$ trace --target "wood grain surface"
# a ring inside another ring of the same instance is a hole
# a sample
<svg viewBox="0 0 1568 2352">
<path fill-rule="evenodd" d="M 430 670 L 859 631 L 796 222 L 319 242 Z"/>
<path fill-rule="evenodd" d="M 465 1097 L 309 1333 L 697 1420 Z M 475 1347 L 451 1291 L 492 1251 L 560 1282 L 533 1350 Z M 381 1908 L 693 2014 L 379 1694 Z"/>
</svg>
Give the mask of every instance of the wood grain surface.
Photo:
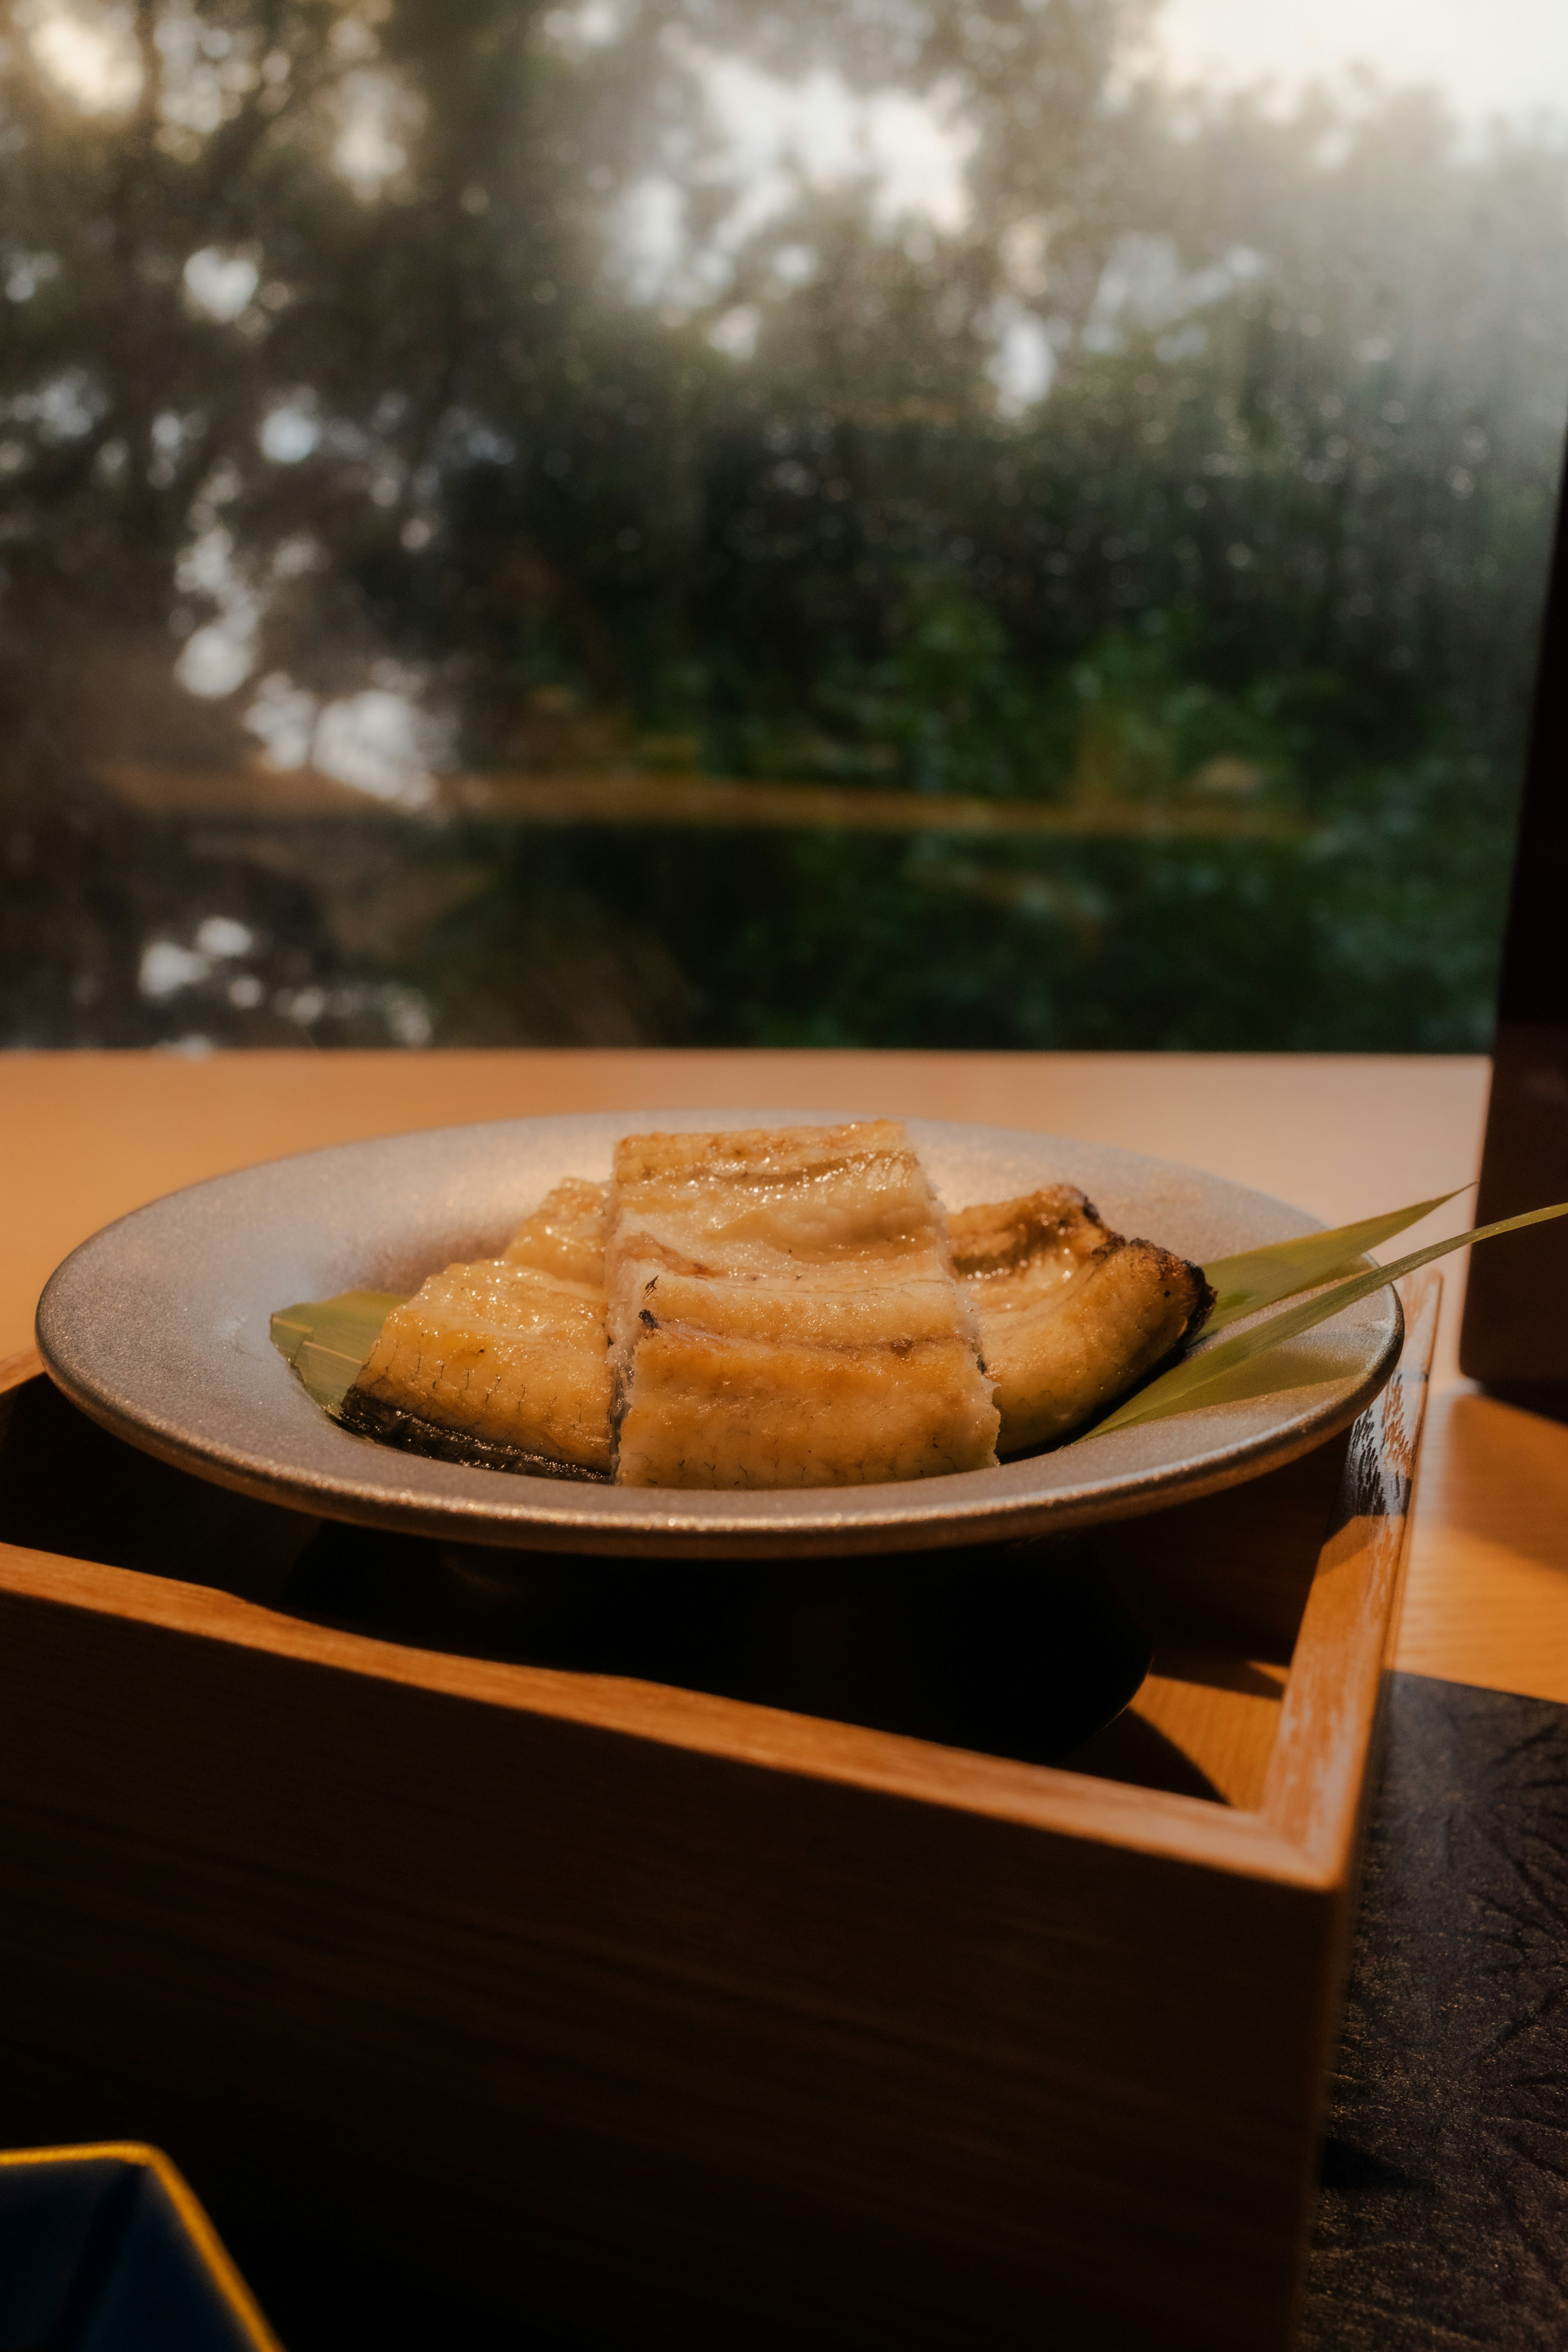
<svg viewBox="0 0 1568 2352">
<path fill-rule="evenodd" d="M 1434 1396 L 1398 1663 L 1404 1670 L 1562 1703 L 1568 1700 L 1568 1429 L 1556 1420 L 1479 1392 L 1468 1383 Z"/>
</svg>

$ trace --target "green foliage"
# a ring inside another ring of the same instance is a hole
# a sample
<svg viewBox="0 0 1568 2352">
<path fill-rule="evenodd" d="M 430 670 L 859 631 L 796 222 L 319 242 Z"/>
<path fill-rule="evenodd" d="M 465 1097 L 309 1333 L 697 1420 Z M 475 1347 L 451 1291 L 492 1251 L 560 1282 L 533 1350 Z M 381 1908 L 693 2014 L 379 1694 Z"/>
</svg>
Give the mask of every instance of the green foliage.
<svg viewBox="0 0 1568 2352">
<path fill-rule="evenodd" d="M 386 1023 L 441 1039 L 1460 1048 L 1485 1042 L 1568 375 L 1568 154 L 1547 134 L 1466 150 L 1431 100 L 1387 94 L 1342 116 L 1320 98 L 1283 120 L 1249 98 L 1194 102 L 1138 82 L 1104 100 L 1145 11 L 1113 0 L 972 0 L 914 14 L 635 0 L 604 21 L 493 0 L 211 0 L 195 15 L 142 0 L 126 32 L 137 102 L 86 113 L 48 81 L 21 22 L 0 71 L 7 302 L 0 354 L 0 708 L 13 751 L 0 790 L 11 871 L 0 992 L 15 1043 L 179 1035 L 350 1042 Z M 246 776 L 263 707 L 301 727 L 378 693 L 406 703 L 438 763 L 505 774 L 627 767 L 1049 801 L 1084 815 L 1084 837 L 1041 843 L 426 829 L 327 846 L 241 813 L 223 835 L 133 822 L 112 797 L 124 767 Z M 824 186 L 798 171 L 770 215 L 748 214 L 705 93 L 706 58 L 792 73 L 829 69 L 857 90 L 936 94 L 973 136 L 967 216 L 943 226 L 886 217 L 870 180 Z M 159 998 L 136 993 L 147 941 L 183 939 L 218 904 L 257 935 L 243 1003 L 226 971 Z M 682 225 L 654 281 L 639 285 L 623 231 L 658 183 Z M 1006 336 L 1050 359 L 1049 395 L 997 397 Z M 1127 806 L 1169 818 L 1159 841 L 1100 837 Z M 205 306 L 188 267 L 240 286 L 239 307 Z M 1215 810 L 1279 820 L 1214 838 Z"/>
</svg>

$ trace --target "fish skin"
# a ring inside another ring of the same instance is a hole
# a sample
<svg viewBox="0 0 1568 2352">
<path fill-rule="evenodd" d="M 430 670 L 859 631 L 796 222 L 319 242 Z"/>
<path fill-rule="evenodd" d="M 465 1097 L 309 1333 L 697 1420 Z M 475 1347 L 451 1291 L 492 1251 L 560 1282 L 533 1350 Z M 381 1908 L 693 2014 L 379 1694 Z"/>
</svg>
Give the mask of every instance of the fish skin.
<svg viewBox="0 0 1568 2352">
<path fill-rule="evenodd" d="M 1001 1420 L 998 1453 L 1014 1454 L 1063 1438 L 1135 1385 L 1205 1320 L 1215 1297 L 1200 1269 L 1145 1239 L 1126 1239 L 1111 1232 L 1076 1187 L 1053 1186 L 1004 1203 L 979 1204 L 949 1219 L 955 1268 L 978 1313 L 984 1360 L 994 1381 Z"/>
<path fill-rule="evenodd" d="M 351 1387 L 335 1414 L 341 1424 L 354 1433 L 431 1459 L 443 1460 L 517 1475 L 609 1483 L 610 1472 L 480 1437 L 469 1431 L 450 1428 L 374 1397 L 361 1388 Z"/>
<path fill-rule="evenodd" d="M 617 1476 L 620 1483 L 727 1488 L 874 1483 L 994 1465 L 997 1416 L 978 1357 L 978 1325 L 953 1276 L 942 1211 L 900 1122 L 879 1120 L 831 1128 L 628 1137 L 617 1150 L 606 1269 L 609 1331 L 616 1374 Z"/>
<path fill-rule="evenodd" d="M 483 1441 L 605 1474 L 611 1466 L 610 1414 L 614 1385 L 604 1328 L 603 1296 L 592 1284 L 572 1281 L 530 1265 L 498 1259 L 450 1265 L 389 1315 L 354 1386 L 379 1402 Z"/>
</svg>

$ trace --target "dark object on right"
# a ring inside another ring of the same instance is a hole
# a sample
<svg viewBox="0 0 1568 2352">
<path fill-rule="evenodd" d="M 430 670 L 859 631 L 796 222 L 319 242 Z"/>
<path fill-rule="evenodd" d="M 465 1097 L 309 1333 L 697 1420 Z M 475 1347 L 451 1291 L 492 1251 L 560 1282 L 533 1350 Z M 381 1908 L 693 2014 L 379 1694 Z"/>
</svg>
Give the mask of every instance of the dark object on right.
<svg viewBox="0 0 1568 2352">
<path fill-rule="evenodd" d="M 1568 1706 L 1397 1673 L 1391 1680 L 1387 1765 L 1369 1837 L 1363 1906 L 1327 2139 L 1300 2352 L 1421 2352 L 1461 2344 L 1469 2352 L 1556 2352 L 1568 2339 L 1568 2190 L 1560 2157 L 1568 2040 L 1563 1999 L 1568 1854 Z"/>
<path fill-rule="evenodd" d="M 1568 959 L 1563 936 L 1568 891 L 1568 503 L 1559 509 L 1552 572 L 1543 625 L 1498 1008 L 1492 1086 L 1475 1222 L 1481 1224 L 1568 1197 Z M 1460 1347 L 1461 1369 L 1490 1387 L 1523 1392 L 1519 1400 L 1554 1410 L 1568 1398 L 1568 1227 L 1556 1223 L 1500 1238 L 1471 1261 Z"/>
</svg>

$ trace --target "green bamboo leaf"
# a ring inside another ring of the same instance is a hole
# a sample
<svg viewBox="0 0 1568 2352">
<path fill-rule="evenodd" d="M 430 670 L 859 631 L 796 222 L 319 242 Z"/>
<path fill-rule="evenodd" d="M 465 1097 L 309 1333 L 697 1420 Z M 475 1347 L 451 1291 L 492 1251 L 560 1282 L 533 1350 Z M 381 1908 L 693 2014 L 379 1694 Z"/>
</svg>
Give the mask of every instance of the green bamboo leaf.
<svg viewBox="0 0 1568 2352">
<path fill-rule="evenodd" d="M 1215 1345 L 1204 1344 L 1167 1373 L 1140 1391 L 1085 1436 L 1090 1438 L 1120 1429 L 1227 1400 L 1224 1384 L 1247 1361 L 1283 1344 L 1402 1276 L 1459 1248 L 1568 1214 L 1568 1202 L 1500 1221 L 1436 1243 L 1392 1263 L 1341 1283 Z"/>
<path fill-rule="evenodd" d="M 293 1365 L 306 1389 L 319 1405 L 333 1414 L 370 1354 L 388 1313 L 404 1300 L 404 1295 L 356 1289 L 324 1301 L 306 1302 L 275 1312 L 269 1324 L 272 1341 Z"/>
<path fill-rule="evenodd" d="M 1205 1265 L 1204 1274 L 1218 1296 L 1205 1328 L 1205 1339 L 1239 1318 L 1335 1277 L 1363 1271 L 1367 1252 L 1425 1217 L 1468 1187 L 1459 1187 L 1450 1193 L 1334 1229 L 1318 1231 L 1245 1252 Z"/>
</svg>

